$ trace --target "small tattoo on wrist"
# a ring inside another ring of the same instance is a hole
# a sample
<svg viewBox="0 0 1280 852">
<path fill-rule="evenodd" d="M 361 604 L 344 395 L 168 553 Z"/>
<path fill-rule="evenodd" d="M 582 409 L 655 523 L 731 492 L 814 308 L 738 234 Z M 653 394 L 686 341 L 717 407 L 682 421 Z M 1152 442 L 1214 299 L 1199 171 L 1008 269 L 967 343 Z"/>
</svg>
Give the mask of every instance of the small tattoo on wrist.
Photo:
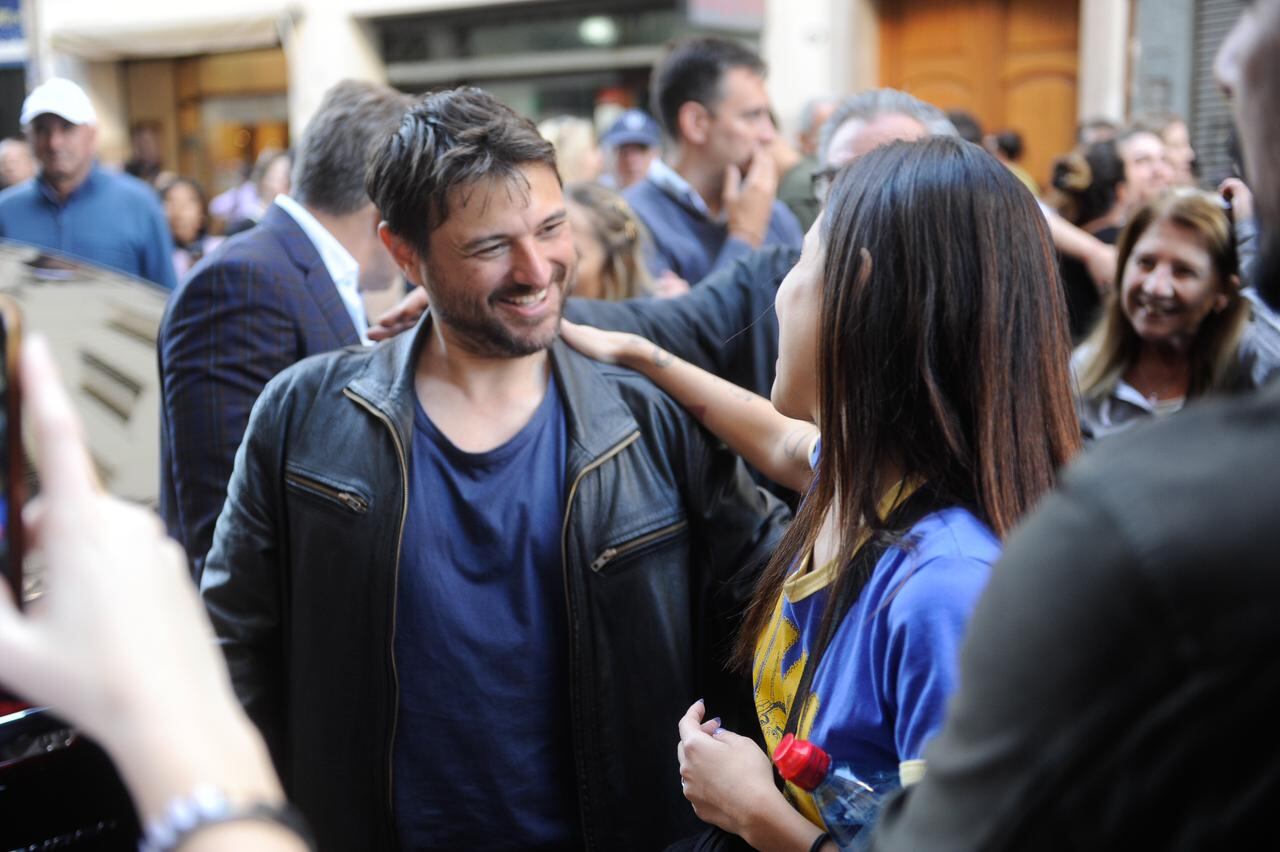
<svg viewBox="0 0 1280 852">
<path fill-rule="evenodd" d="M 666 368 L 674 361 L 674 357 L 671 353 L 664 350 L 659 347 L 655 346 L 652 362 L 657 368 Z"/>
</svg>

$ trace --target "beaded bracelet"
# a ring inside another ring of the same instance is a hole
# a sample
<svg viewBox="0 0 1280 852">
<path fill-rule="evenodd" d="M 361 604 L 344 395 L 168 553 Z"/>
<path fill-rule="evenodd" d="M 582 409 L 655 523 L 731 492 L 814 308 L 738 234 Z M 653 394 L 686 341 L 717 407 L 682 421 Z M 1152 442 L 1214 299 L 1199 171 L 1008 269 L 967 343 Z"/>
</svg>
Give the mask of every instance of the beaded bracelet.
<svg viewBox="0 0 1280 852">
<path fill-rule="evenodd" d="M 257 821 L 275 824 L 297 835 L 310 850 L 315 848 L 308 828 L 300 813 L 287 803 L 269 803 L 260 801 L 241 806 L 233 806 L 224 792 L 216 787 L 206 785 L 195 788 L 189 795 L 176 798 L 170 802 L 162 816 L 151 822 L 139 844 L 140 852 L 173 852 L 198 831 L 212 826 L 241 821 Z"/>
</svg>

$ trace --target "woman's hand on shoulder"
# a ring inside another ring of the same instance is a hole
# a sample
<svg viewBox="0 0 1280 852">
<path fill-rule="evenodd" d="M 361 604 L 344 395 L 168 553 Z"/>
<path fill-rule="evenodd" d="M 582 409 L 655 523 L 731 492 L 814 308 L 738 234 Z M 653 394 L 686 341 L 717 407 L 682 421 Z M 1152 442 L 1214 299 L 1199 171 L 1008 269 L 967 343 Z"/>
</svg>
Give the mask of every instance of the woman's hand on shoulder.
<svg viewBox="0 0 1280 852">
<path fill-rule="evenodd" d="M 642 359 L 646 351 L 661 351 L 655 344 L 635 334 L 603 330 L 590 326 L 577 324 L 566 319 L 561 322 L 561 335 L 565 342 L 581 353 L 595 360 L 606 363 L 634 366 Z"/>
</svg>

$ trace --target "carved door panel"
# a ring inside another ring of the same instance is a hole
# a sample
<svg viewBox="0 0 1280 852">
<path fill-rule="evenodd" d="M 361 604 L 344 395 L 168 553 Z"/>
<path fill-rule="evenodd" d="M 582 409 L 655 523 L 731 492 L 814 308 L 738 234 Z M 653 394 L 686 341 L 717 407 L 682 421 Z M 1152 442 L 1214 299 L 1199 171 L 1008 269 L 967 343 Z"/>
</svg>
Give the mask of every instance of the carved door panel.
<svg viewBox="0 0 1280 852">
<path fill-rule="evenodd" d="M 881 83 L 908 91 L 944 109 L 964 108 L 976 116 L 987 133 L 1011 128 L 1022 133 L 1025 149 L 1022 165 L 1042 184 L 1047 180 L 1052 159 L 1072 147 L 1076 120 L 1079 10 L 1078 0 L 881 0 Z"/>
</svg>

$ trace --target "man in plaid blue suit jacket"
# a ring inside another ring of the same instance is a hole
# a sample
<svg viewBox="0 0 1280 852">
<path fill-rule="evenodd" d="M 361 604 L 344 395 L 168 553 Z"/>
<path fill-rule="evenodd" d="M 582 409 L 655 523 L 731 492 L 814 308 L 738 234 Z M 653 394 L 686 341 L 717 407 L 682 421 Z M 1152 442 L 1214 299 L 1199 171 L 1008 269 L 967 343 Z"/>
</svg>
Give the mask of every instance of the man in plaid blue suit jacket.
<svg viewBox="0 0 1280 852">
<path fill-rule="evenodd" d="M 159 343 L 159 364 L 163 394 L 161 420 L 161 512 L 171 535 L 184 546 L 197 581 L 223 504 L 234 461 L 252 407 L 263 387 L 279 372 L 307 356 L 365 342 L 366 321 L 359 291 L 361 281 L 374 282 L 396 274 L 394 264 L 376 236 L 379 216 L 363 187 L 369 151 L 397 126 L 412 100 L 386 87 L 346 80 L 332 88 L 308 125 L 298 148 L 291 196 L 279 196 L 256 227 L 229 240 L 201 262 L 174 293 L 162 324 Z"/>
</svg>

